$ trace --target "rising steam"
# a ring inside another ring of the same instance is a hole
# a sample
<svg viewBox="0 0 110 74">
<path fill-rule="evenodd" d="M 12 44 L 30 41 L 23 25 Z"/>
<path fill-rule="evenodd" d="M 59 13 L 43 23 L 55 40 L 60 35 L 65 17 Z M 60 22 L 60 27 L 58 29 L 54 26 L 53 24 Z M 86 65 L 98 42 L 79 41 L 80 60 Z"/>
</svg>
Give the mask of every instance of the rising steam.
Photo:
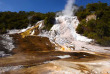
<svg viewBox="0 0 110 74">
<path fill-rule="evenodd" d="M 75 0 L 68 0 L 66 5 L 65 8 L 62 13 L 64 14 L 62 15 L 66 15 L 71 16 L 73 15 L 73 10 L 74 12 L 75 7 L 73 7 L 73 5 L 75 2 Z"/>
</svg>

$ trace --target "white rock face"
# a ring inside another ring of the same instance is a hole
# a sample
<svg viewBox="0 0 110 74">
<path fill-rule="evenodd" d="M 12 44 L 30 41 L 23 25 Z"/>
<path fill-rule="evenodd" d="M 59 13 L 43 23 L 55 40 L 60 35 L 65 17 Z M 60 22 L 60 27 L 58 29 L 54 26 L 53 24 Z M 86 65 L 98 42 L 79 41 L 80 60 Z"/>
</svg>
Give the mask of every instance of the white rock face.
<svg viewBox="0 0 110 74">
<path fill-rule="evenodd" d="M 80 41 L 89 42 L 93 40 L 91 39 L 89 39 L 83 36 L 81 36 L 81 35 L 76 33 L 76 29 L 79 23 L 79 22 L 76 16 L 74 16 L 73 10 L 74 12 L 77 8 L 78 7 L 74 6 L 73 5 L 75 1 L 76 0 L 68 0 L 64 10 L 60 13 L 55 14 L 58 16 L 54 19 L 56 19 L 56 22 L 49 32 L 44 32 L 41 34 L 38 35 L 41 36 L 45 36 L 49 38 L 51 42 L 52 41 L 54 43 L 55 43 L 61 46 L 62 47 L 64 47 L 66 49 L 70 48 L 71 49 L 70 47 L 73 47 L 71 48 L 75 47 L 73 41 Z"/>
<path fill-rule="evenodd" d="M 58 16 L 54 19 L 56 19 L 56 22 L 49 32 L 48 31 L 44 31 L 38 35 L 40 36 L 47 37 L 51 40 L 50 41 L 61 46 L 64 51 L 64 49 L 71 50 L 69 49 L 74 50 L 72 49 L 79 50 L 87 50 L 101 52 L 108 52 L 108 49 L 110 50 L 110 47 L 100 47 L 102 46 L 87 44 L 92 41 L 94 40 L 90 39 L 86 38 L 88 37 L 81 36 L 81 35 L 76 33 L 76 29 L 79 23 L 78 18 L 77 20 L 77 16 L 74 16 L 74 11 L 78 8 L 74 6 L 73 5 L 75 1 L 76 0 L 68 0 L 64 10 L 62 12 L 58 12 L 56 15 Z M 106 49 L 107 49 L 107 50 L 103 50 Z M 59 49 L 58 47 L 57 49 Z"/>
<path fill-rule="evenodd" d="M 7 71 L 20 69 L 24 66 L 20 65 L 17 65 L 19 66 L 14 66 L 4 67 L 0 67 L 0 74 Z"/>
<path fill-rule="evenodd" d="M 13 38 L 8 35 L 9 34 L 5 34 L 1 36 L 3 39 L 4 40 L 1 40 L 2 43 L 6 49 L 10 51 L 14 48 L 16 47 L 13 45 Z"/>
<path fill-rule="evenodd" d="M 30 35 L 34 35 L 35 32 L 34 29 Z"/>
<path fill-rule="evenodd" d="M 81 35 L 76 33 L 76 29 L 79 23 L 79 22 L 76 16 L 75 17 L 73 12 L 78 8 L 75 6 L 73 6 L 73 5 L 75 1 L 76 0 L 68 0 L 64 10 L 63 11 L 56 14 L 58 17 L 56 17 L 56 24 L 54 24 L 54 25 L 48 33 L 42 32 L 44 33 L 39 35 L 42 36 L 50 37 L 49 38 L 50 40 L 54 42 L 52 43 L 56 43 L 63 47 L 67 49 L 69 47 L 71 49 L 70 47 L 72 47 L 70 46 L 74 47 L 74 45 L 73 41 L 80 41 L 89 42 L 93 40 L 91 39 L 89 39 L 83 36 L 81 36 Z"/>
<path fill-rule="evenodd" d="M 54 24 L 54 25 L 49 32 L 49 36 L 47 35 L 51 41 L 53 41 L 61 46 L 69 47 L 73 46 L 74 48 L 74 44 L 73 41 L 80 41 L 89 42 L 93 40 L 91 39 L 89 39 L 83 36 L 81 36 L 81 35 L 76 33 L 76 29 L 79 23 L 79 22 L 76 16 L 70 16 L 64 15 L 62 16 L 56 17 L 56 24 Z"/>
<path fill-rule="evenodd" d="M 7 30 L 8 33 L 6 34 L 14 34 L 19 33 L 17 34 L 24 32 L 29 29 L 33 27 L 35 27 L 30 25 L 26 28 L 22 29 L 17 29 Z M 43 20 L 39 21 L 34 25 L 36 26 L 40 23 L 41 23 L 39 26 L 39 30 L 42 26 L 42 23 L 40 22 L 43 22 Z M 34 31 L 33 30 L 31 34 L 33 35 Z"/>
<path fill-rule="evenodd" d="M 26 28 L 22 29 L 18 29 L 8 30 L 8 34 L 13 34 L 20 33 L 24 32 L 30 28 L 34 26 L 29 26 Z"/>
<path fill-rule="evenodd" d="M 48 37 L 50 40 L 52 42 L 59 45 L 64 48 L 67 49 L 69 48 L 73 50 L 73 47 L 75 47 L 74 41 L 90 42 L 93 40 L 91 39 L 86 38 L 88 37 L 81 36 L 81 35 L 76 33 L 76 29 L 79 23 L 79 22 L 76 16 L 72 16 L 68 15 L 70 16 L 66 15 L 62 15 L 64 16 L 60 16 L 56 17 L 56 25 L 55 23 L 49 32 L 47 31 L 41 31 L 43 32 L 38 35 L 41 36 Z"/>
<path fill-rule="evenodd" d="M 92 41 L 92 40 L 80 35 L 76 33 L 76 29 L 79 23 L 79 22 L 76 16 L 58 16 L 60 17 L 56 17 L 56 22 L 58 24 L 56 24 L 51 28 L 51 32 L 50 33 L 52 38 L 54 38 L 57 43 L 62 44 L 70 42 L 68 43 L 70 43 L 74 40 L 85 41 L 83 42 L 88 42 Z"/>
<path fill-rule="evenodd" d="M 69 55 L 65 55 L 61 56 L 55 56 L 62 59 L 68 58 L 72 57 Z"/>
</svg>

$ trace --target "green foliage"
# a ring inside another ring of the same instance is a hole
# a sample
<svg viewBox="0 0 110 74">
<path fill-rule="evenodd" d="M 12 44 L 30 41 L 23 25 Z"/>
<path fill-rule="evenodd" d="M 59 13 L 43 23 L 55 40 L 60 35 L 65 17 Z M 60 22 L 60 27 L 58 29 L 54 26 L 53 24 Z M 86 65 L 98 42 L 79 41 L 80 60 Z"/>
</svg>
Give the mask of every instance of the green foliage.
<svg viewBox="0 0 110 74">
<path fill-rule="evenodd" d="M 110 46 L 110 37 L 104 37 L 101 39 L 97 39 L 97 43 L 103 46 Z"/>
<path fill-rule="evenodd" d="M 78 26 L 76 29 L 79 34 L 83 34 L 84 32 L 86 21 L 85 19 L 83 20 L 82 21 Z"/>
<path fill-rule="evenodd" d="M 26 28 L 29 24 L 33 25 L 37 22 L 41 20 L 44 20 L 45 21 L 45 25 L 46 25 L 45 29 L 48 30 L 51 28 L 54 23 L 55 19 L 54 21 L 55 17 L 55 13 L 50 12 L 52 13 L 45 13 L 47 14 L 39 13 L 38 11 L 38 13 L 31 11 L 32 12 L 19 11 L 18 13 L 16 12 L 11 12 L 7 11 L 9 12 L 0 12 L 0 33 L 4 33 L 8 30 L 13 29 L 19 29 Z"/>
<path fill-rule="evenodd" d="M 31 23 L 34 24 L 39 21 L 41 20 L 45 20 L 44 21 L 45 26 L 44 29 L 49 31 L 52 26 L 54 25 L 55 19 L 55 13 L 54 12 L 50 12 L 45 14 L 40 13 L 36 13 L 35 16 L 34 14 L 31 20 Z"/>
<path fill-rule="evenodd" d="M 100 3 L 88 4 L 86 7 L 86 9 L 89 11 L 93 11 L 102 10 L 106 10 L 107 8 L 107 3 L 103 3 L 99 2 Z"/>
<path fill-rule="evenodd" d="M 83 8 L 85 7 L 82 6 L 81 7 L 80 6 L 78 10 L 75 14 L 78 18 L 80 21 L 86 18 L 86 16 L 90 14 L 91 13 L 87 10 Z"/>
<path fill-rule="evenodd" d="M 76 29 L 78 33 L 93 39 L 99 44 L 105 46 L 110 46 L 110 6 L 107 6 L 107 3 L 103 3 L 99 2 L 100 3 L 88 4 L 86 8 L 87 9 L 84 9 L 80 11 L 77 12 L 77 15 L 80 20 L 80 24 L 78 25 L 77 29 Z M 87 15 L 83 17 L 83 15 L 81 14 L 85 13 L 86 15 L 87 11 L 90 12 L 90 15 L 94 14 L 92 13 L 96 14 L 97 18 L 96 20 L 92 19 L 88 21 L 84 20 L 87 18 L 85 17 L 89 15 L 88 13 Z"/>
<path fill-rule="evenodd" d="M 18 12 L 20 13 L 12 12 L 8 12 L 10 11 L 6 12 L 0 12 L 0 32 L 2 33 L 6 32 L 7 29 L 16 29 L 14 28 L 19 29 L 25 27 L 27 27 L 29 20 L 28 22 L 27 16 L 28 18 L 28 13 L 27 13 L 23 11 Z"/>
<path fill-rule="evenodd" d="M 53 25 L 55 21 L 55 13 L 47 13 L 46 16 L 45 20 L 44 18 L 45 29 L 49 31 Z"/>
<path fill-rule="evenodd" d="M 45 14 L 39 13 L 39 12 L 33 15 L 31 20 L 31 24 L 35 24 L 37 22 L 45 19 Z"/>
</svg>

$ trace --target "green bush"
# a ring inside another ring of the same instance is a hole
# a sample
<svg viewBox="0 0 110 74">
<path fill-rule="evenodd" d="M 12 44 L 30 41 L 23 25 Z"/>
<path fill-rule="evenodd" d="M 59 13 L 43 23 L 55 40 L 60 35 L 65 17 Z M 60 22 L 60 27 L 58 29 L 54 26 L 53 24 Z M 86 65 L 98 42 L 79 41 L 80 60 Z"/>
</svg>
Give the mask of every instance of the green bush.
<svg viewBox="0 0 110 74">
<path fill-rule="evenodd" d="M 43 20 L 44 20 L 45 26 L 45 30 L 49 30 L 53 25 L 55 20 L 55 13 L 52 12 L 44 14 L 42 13 L 37 12 L 39 13 L 37 13 L 32 11 L 30 12 L 21 11 L 17 13 L 18 12 L 11 12 L 7 11 L 9 12 L 0 12 L 0 33 L 4 33 L 8 30 L 15 29 L 19 29 L 26 28 L 29 24 L 33 25 L 37 22 Z"/>
<path fill-rule="evenodd" d="M 52 13 L 47 13 L 45 19 L 44 20 L 45 28 L 44 29 L 49 31 L 54 24 L 55 22 L 55 13 L 51 12 Z"/>
<path fill-rule="evenodd" d="M 85 29 L 86 20 L 82 20 L 81 22 L 76 29 L 77 33 L 82 34 L 84 33 Z"/>
<path fill-rule="evenodd" d="M 97 43 L 103 46 L 110 46 L 110 37 L 104 37 L 101 39 L 97 39 Z"/>
<path fill-rule="evenodd" d="M 77 13 L 78 18 L 81 19 L 80 22 L 80 23 L 77 28 L 76 30 L 78 33 L 93 39 L 96 40 L 94 41 L 101 45 L 106 46 L 110 46 L 110 6 L 106 6 L 108 5 L 105 3 L 103 3 L 99 2 L 101 3 L 88 4 L 86 8 L 86 9 L 79 11 Z M 94 12 L 97 17 L 97 18 L 96 20 L 92 19 L 88 21 L 85 21 L 86 17 L 86 16 L 94 14 Z M 91 14 L 87 14 L 87 15 L 83 17 L 84 13 L 83 15 L 84 12 L 86 15 L 87 11 L 91 12 L 89 13 Z"/>
<path fill-rule="evenodd" d="M 80 21 L 86 18 L 86 16 L 90 14 L 90 12 L 86 11 L 81 11 L 80 13 L 80 11 L 76 13 L 77 16 Z"/>
</svg>

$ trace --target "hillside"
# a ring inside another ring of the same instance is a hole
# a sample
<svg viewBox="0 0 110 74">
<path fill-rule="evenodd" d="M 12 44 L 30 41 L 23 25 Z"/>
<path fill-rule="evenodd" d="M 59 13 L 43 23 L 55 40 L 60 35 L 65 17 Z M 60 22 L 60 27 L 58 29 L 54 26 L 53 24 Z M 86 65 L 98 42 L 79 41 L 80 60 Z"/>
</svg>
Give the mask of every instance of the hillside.
<svg viewBox="0 0 110 74">
<path fill-rule="evenodd" d="M 9 30 L 16 29 L 21 29 L 26 28 L 26 27 L 31 25 L 31 26 L 36 24 L 38 21 L 45 20 L 45 22 L 44 22 L 46 26 L 45 27 L 45 28 L 43 29 L 48 30 L 51 28 L 55 21 L 55 13 L 53 12 L 46 13 L 44 14 L 45 13 L 36 12 L 30 11 L 32 12 L 19 11 L 18 13 L 16 12 L 12 12 L 9 11 L 5 12 L 0 12 L 0 34 L 6 33 L 8 29 Z"/>
<path fill-rule="evenodd" d="M 0 12 L 0 64 L 0 74 L 108 74 L 110 71 L 110 47 L 103 47 L 105 46 L 109 46 L 110 40 L 110 21 L 109 17 L 110 7 L 105 3 L 100 3 L 102 2 L 87 5 L 87 8 L 80 7 L 78 11 L 77 12 L 75 11 L 79 8 L 75 5 L 74 4 L 74 0 L 68 0 L 64 10 L 61 11 L 56 14 L 52 12 L 51 12 L 44 14 L 45 13 L 27 12 L 21 11 L 17 13 L 18 12 Z M 99 43 L 101 45 L 99 45 L 95 43 Z M 104 46 L 99 46 L 102 45 Z"/>
<path fill-rule="evenodd" d="M 96 43 L 97 43 L 103 46 L 110 46 L 110 6 L 107 5 L 107 3 L 103 3 L 99 2 L 100 3 L 89 4 L 85 7 L 87 8 L 80 7 L 77 13 L 76 14 L 79 20 L 80 20 L 80 24 L 78 26 L 76 30 L 77 30 L 77 33 L 81 34 L 87 37 L 94 39 Z"/>
</svg>

